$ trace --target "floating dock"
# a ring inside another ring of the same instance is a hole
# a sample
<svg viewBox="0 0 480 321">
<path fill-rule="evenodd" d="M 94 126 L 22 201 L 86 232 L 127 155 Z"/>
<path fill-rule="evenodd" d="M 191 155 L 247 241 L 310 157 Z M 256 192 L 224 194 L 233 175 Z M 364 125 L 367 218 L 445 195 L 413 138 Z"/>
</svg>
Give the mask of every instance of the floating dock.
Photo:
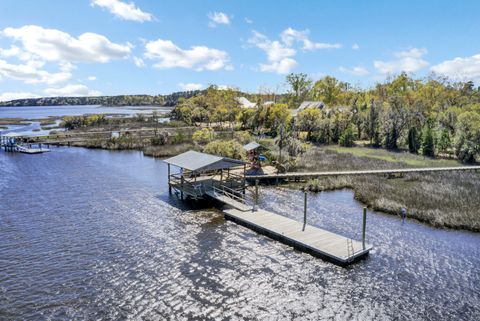
<svg viewBox="0 0 480 321">
<path fill-rule="evenodd" d="M 371 245 L 351 239 L 323 229 L 304 224 L 283 216 L 260 209 L 256 211 L 243 211 L 239 209 L 234 208 L 223 211 L 225 218 L 239 224 L 249 228 L 257 232 L 268 236 L 285 244 L 290 245 L 297 249 L 311 254 L 341 266 L 346 266 L 355 262 L 367 256 L 372 247 Z"/>
</svg>

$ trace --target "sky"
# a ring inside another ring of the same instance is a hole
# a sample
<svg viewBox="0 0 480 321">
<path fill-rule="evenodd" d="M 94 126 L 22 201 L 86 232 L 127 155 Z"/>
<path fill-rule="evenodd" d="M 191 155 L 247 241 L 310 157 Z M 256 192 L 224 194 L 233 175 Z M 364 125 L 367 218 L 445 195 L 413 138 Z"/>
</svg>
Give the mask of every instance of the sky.
<svg viewBox="0 0 480 321">
<path fill-rule="evenodd" d="M 201 89 L 213 84 L 223 87 L 234 87 L 247 92 L 270 91 L 283 93 L 286 89 L 285 78 L 288 73 L 306 73 L 313 81 L 329 75 L 356 86 L 367 88 L 403 71 L 420 78 L 433 73 L 447 76 L 455 80 L 480 82 L 479 0 L 396 1 L 346 1 L 218 0 L 67 0 L 0 0 L 0 100 L 46 96 L 79 96 L 133 94 L 166 94 L 177 91 Z"/>
</svg>

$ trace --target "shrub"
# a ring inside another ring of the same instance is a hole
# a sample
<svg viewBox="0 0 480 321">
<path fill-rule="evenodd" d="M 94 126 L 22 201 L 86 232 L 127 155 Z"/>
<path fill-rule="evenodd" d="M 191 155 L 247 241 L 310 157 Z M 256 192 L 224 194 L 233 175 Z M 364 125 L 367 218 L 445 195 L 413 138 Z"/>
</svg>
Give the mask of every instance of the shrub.
<svg viewBox="0 0 480 321">
<path fill-rule="evenodd" d="M 348 127 L 342 134 L 340 137 L 339 141 L 339 145 L 345 147 L 352 147 L 356 144 L 354 144 L 355 136 L 353 129 L 350 127 Z"/>
<path fill-rule="evenodd" d="M 154 136 L 150 140 L 152 145 L 163 145 L 167 144 L 168 140 L 168 136 L 169 136 L 167 132 L 162 132 L 158 133 L 156 132 Z"/>
<path fill-rule="evenodd" d="M 195 131 L 192 137 L 193 141 L 200 144 L 205 144 L 211 141 L 215 138 L 215 133 L 213 129 L 207 128 L 203 128 L 200 130 Z"/>
<path fill-rule="evenodd" d="M 234 140 L 224 141 L 217 140 L 209 143 L 204 147 L 203 152 L 216 155 L 238 159 L 242 159 L 245 153 L 241 144 Z"/>
</svg>

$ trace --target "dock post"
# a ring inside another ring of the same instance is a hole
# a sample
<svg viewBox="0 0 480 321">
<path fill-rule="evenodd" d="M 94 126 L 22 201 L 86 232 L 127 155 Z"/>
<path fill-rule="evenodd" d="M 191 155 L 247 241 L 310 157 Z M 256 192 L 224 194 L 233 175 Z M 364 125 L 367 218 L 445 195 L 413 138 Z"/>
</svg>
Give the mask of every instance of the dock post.
<svg viewBox="0 0 480 321">
<path fill-rule="evenodd" d="M 365 243 L 366 227 L 366 223 L 367 209 L 365 206 L 363 209 L 363 217 L 362 234 L 362 244 L 364 251 L 365 249 Z"/>
<path fill-rule="evenodd" d="M 181 200 L 185 199 L 184 198 L 184 192 L 183 194 L 184 186 L 184 180 L 183 171 L 181 174 Z"/>
<path fill-rule="evenodd" d="M 168 172 L 168 185 L 169 193 L 171 196 L 172 192 L 171 184 L 170 175 L 171 175 L 170 172 L 170 164 L 167 164 Z"/>
<path fill-rule="evenodd" d="M 258 187 L 259 181 L 257 178 L 255 181 L 255 191 L 254 200 L 253 211 L 256 211 L 257 210 L 258 198 L 259 198 L 258 195 Z"/>
<path fill-rule="evenodd" d="M 308 191 L 304 190 L 304 222 L 303 226 L 302 231 L 305 231 L 305 229 L 307 221 L 307 192 Z"/>
</svg>

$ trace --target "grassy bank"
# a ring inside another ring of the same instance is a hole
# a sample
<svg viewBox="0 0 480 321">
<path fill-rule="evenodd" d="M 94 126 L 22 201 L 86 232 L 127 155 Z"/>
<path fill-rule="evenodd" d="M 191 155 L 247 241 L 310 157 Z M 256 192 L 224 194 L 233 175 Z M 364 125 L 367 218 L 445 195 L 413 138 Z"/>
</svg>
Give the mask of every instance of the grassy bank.
<svg viewBox="0 0 480 321">
<path fill-rule="evenodd" d="M 393 179 L 378 175 L 322 178 L 308 181 L 306 187 L 313 191 L 349 188 L 354 190 L 355 198 L 373 209 L 393 214 L 398 214 L 403 206 L 407 209 L 408 217 L 439 227 L 445 227 L 480 231 L 480 174 L 473 172 L 440 172 L 438 173 L 419 174 L 417 173 L 407 174 L 400 178 Z M 427 166 L 431 167 L 444 166 L 462 166 L 458 162 L 451 160 L 437 160 L 407 153 L 394 153 L 383 150 L 370 149 L 364 148 L 343 149 L 336 147 L 312 147 L 298 162 L 298 171 L 322 171 L 376 169 L 384 169 Z"/>
</svg>

